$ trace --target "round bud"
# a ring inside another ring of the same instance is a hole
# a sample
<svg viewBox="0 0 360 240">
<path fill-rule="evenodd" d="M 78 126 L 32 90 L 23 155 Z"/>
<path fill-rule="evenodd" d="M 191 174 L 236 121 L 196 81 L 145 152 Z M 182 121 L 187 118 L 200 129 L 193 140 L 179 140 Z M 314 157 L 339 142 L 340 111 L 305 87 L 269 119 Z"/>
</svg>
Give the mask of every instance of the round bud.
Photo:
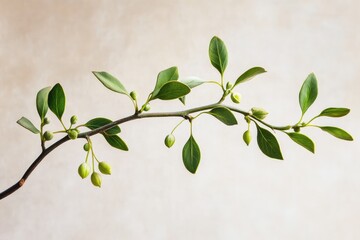
<svg viewBox="0 0 360 240">
<path fill-rule="evenodd" d="M 82 163 L 79 167 L 78 169 L 78 173 L 82 179 L 86 178 L 89 174 L 91 170 L 90 166 L 86 163 Z"/>
<path fill-rule="evenodd" d="M 137 92 L 136 91 L 132 91 L 131 93 L 130 91 L 130 95 L 133 100 L 137 100 Z"/>
<path fill-rule="evenodd" d="M 111 166 L 105 162 L 99 162 L 98 167 L 100 172 L 104 174 L 111 175 Z"/>
<path fill-rule="evenodd" d="M 91 181 L 93 185 L 97 187 L 101 187 L 101 181 L 102 183 L 101 175 L 96 172 L 93 172 L 91 176 Z"/>
<path fill-rule="evenodd" d="M 300 127 L 296 126 L 297 127 L 293 127 L 295 133 L 296 132 L 300 132 Z"/>
<path fill-rule="evenodd" d="M 231 89 L 233 86 L 234 85 L 230 82 L 227 82 L 226 87 L 226 89 Z"/>
<path fill-rule="evenodd" d="M 49 118 L 45 117 L 43 121 L 45 122 L 43 122 L 44 124 L 45 125 L 50 123 L 50 122 Z"/>
<path fill-rule="evenodd" d="M 144 111 L 149 111 L 151 107 L 150 104 L 146 104 L 144 108 Z"/>
<path fill-rule="evenodd" d="M 72 129 L 68 131 L 68 135 L 70 139 L 75 140 L 73 139 L 77 139 L 78 135 L 78 132 L 76 130 Z"/>
<path fill-rule="evenodd" d="M 243 137 L 244 142 L 248 145 L 250 144 L 251 140 L 251 134 L 249 130 L 248 130 L 244 132 Z"/>
<path fill-rule="evenodd" d="M 175 136 L 172 134 L 168 134 L 170 135 L 167 135 L 164 141 L 165 145 L 169 148 L 171 148 L 175 142 Z"/>
<path fill-rule="evenodd" d="M 88 152 L 90 149 L 90 144 L 89 143 L 85 143 L 83 147 L 84 151 Z"/>
<path fill-rule="evenodd" d="M 239 104 L 241 100 L 241 95 L 237 93 L 231 93 L 231 99 L 234 103 Z"/>
<path fill-rule="evenodd" d="M 53 137 L 53 133 L 49 131 L 46 131 L 43 135 L 44 139 L 47 141 L 51 140 Z"/>
<path fill-rule="evenodd" d="M 76 124 L 77 121 L 77 119 L 78 121 L 77 116 L 73 115 L 70 120 L 71 125 L 72 124 Z"/>
<path fill-rule="evenodd" d="M 252 111 L 252 115 L 261 120 L 262 120 L 267 116 L 268 112 L 265 110 L 261 108 L 254 107 L 250 110 Z"/>
</svg>

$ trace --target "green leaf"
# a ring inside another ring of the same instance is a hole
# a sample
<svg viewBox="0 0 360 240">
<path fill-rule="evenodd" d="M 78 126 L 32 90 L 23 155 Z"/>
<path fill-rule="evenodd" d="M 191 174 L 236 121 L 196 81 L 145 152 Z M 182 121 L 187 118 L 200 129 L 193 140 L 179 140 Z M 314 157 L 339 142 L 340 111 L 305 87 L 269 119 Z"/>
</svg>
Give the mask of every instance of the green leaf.
<svg viewBox="0 0 360 240">
<path fill-rule="evenodd" d="M 310 73 L 307 78 L 304 82 L 299 93 L 299 101 L 302 112 L 302 115 L 304 115 L 307 110 L 313 103 L 316 100 L 318 92 L 317 81 L 315 76 L 314 73 Z"/>
<path fill-rule="evenodd" d="M 317 116 L 319 116 L 336 117 L 342 117 L 346 115 L 350 112 L 350 109 L 346 108 L 328 108 L 324 110 Z"/>
<path fill-rule="evenodd" d="M 158 98 L 157 96 L 160 90 L 167 82 L 175 80 L 178 80 L 179 75 L 178 73 L 178 69 L 175 65 L 174 67 L 171 67 L 160 72 L 157 77 L 157 81 L 154 90 L 153 89 L 151 100 L 154 99 Z"/>
<path fill-rule="evenodd" d="M 257 142 L 259 147 L 264 154 L 271 158 L 280 159 L 278 160 L 283 160 L 283 157 L 281 152 L 280 147 L 276 138 L 272 133 L 265 129 L 257 125 Z"/>
<path fill-rule="evenodd" d="M 180 80 L 179 81 L 185 84 L 190 88 L 191 88 L 191 89 L 200 85 L 204 83 L 205 83 L 205 81 L 197 77 L 187 77 L 189 78 L 185 78 Z M 185 106 L 185 96 L 181 97 L 179 99 Z"/>
<path fill-rule="evenodd" d="M 125 142 L 117 135 L 103 135 L 108 143 L 113 147 L 121 150 L 128 151 L 128 148 Z"/>
<path fill-rule="evenodd" d="M 35 134 L 39 134 L 40 132 L 33 124 L 31 121 L 24 117 L 23 117 L 17 121 L 18 124 L 27 129 Z"/>
<path fill-rule="evenodd" d="M 234 87 L 239 84 L 250 80 L 257 75 L 262 74 L 260 73 L 264 73 L 267 71 L 264 68 L 260 67 L 253 67 L 242 74 L 236 81 L 234 85 Z"/>
<path fill-rule="evenodd" d="M 170 81 L 163 85 L 162 87 L 156 96 L 156 98 L 158 98 L 162 100 L 170 100 L 179 98 L 186 95 L 190 92 L 190 88 L 186 85 L 180 82 L 176 81 Z"/>
<path fill-rule="evenodd" d="M 211 63 L 220 73 L 222 75 L 223 75 L 228 63 L 228 53 L 225 45 L 223 41 L 219 38 L 215 36 L 211 39 L 209 47 L 209 55 Z"/>
<path fill-rule="evenodd" d="M 51 90 L 49 93 L 48 98 L 48 105 L 51 111 L 57 116 L 60 121 L 64 112 L 66 101 L 65 94 L 62 87 L 58 82 Z"/>
<path fill-rule="evenodd" d="M 200 149 L 193 136 L 192 137 L 192 134 L 186 143 L 183 148 L 182 154 L 183 162 L 187 170 L 192 173 L 195 174 L 196 171 L 200 162 L 201 156 L 201 154 Z"/>
<path fill-rule="evenodd" d="M 106 125 L 112 122 L 112 120 L 100 117 L 89 120 L 85 125 L 86 127 L 92 130 L 94 130 L 98 128 Z M 121 132 L 121 130 L 119 126 L 115 126 L 105 131 L 105 134 L 110 135 L 115 135 Z"/>
<path fill-rule="evenodd" d="M 299 133 L 291 132 L 286 134 L 295 142 L 308 150 L 313 153 L 315 152 L 315 146 L 313 142 L 310 138 L 305 135 Z"/>
<path fill-rule="evenodd" d="M 231 125 L 236 125 L 237 123 L 237 121 L 234 115 L 228 108 L 222 107 L 215 107 L 217 108 L 213 108 L 211 111 L 207 112 L 209 114 L 213 116 L 225 124 L 230 126 Z"/>
<path fill-rule="evenodd" d="M 320 126 L 319 129 L 320 127 L 323 131 L 327 132 L 332 135 L 340 139 L 349 141 L 353 141 L 353 139 L 351 135 L 344 130 L 336 127 L 328 126 Z"/>
<path fill-rule="evenodd" d="M 51 89 L 51 87 L 46 87 L 42 89 L 37 93 L 36 100 L 36 102 L 37 110 L 41 120 L 42 123 L 44 119 L 48 110 L 48 95 Z"/>
<path fill-rule="evenodd" d="M 93 73 L 100 82 L 107 88 L 112 91 L 117 92 L 121 94 L 124 94 L 129 96 L 129 94 L 121 82 L 116 78 L 110 74 L 106 72 L 97 72 L 93 71 Z"/>
</svg>

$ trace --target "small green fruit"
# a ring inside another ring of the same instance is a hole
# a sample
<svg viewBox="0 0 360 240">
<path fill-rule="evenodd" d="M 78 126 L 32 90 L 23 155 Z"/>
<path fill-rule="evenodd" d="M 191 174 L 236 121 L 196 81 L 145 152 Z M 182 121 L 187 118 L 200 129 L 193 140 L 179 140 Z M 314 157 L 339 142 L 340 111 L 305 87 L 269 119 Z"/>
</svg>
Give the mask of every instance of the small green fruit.
<svg viewBox="0 0 360 240">
<path fill-rule="evenodd" d="M 91 170 L 90 166 L 86 163 L 82 163 L 79 167 L 78 169 L 78 173 L 82 179 L 86 178 L 89 174 Z"/>
<path fill-rule="evenodd" d="M 170 135 L 167 135 L 164 141 L 166 146 L 169 148 L 171 148 L 175 142 L 175 136 L 172 134 L 168 134 Z"/>
<path fill-rule="evenodd" d="M 146 104 L 144 108 L 144 111 L 149 111 L 151 107 L 150 104 Z"/>
<path fill-rule="evenodd" d="M 250 144 L 252 136 L 251 138 L 251 135 L 250 130 L 248 130 L 244 132 L 243 137 L 244 142 L 248 145 Z"/>
<path fill-rule="evenodd" d="M 105 162 L 99 162 L 98 167 L 100 172 L 104 174 L 111 175 L 111 166 Z"/>
<path fill-rule="evenodd" d="M 90 144 L 89 143 L 85 143 L 83 147 L 84 151 L 88 152 L 90 149 Z"/>
<path fill-rule="evenodd" d="M 226 87 L 227 90 L 232 88 L 233 86 L 234 85 L 230 82 L 227 82 Z"/>
<path fill-rule="evenodd" d="M 234 103 L 239 104 L 241 100 L 241 95 L 237 93 L 231 93 L 231 99 Z"/>
<path fill-rule="evenodd" d="M 45 117 L 43 121 L 44 121 L 44 125 L 51 123 L 50 122 L 49 118 Z"/>
<path fill-rule="evenodd" d="M 46 131 L 43 136 L 46 141 L 48 141 L 52 139 L 53 137 L 53 133 L 49 131 Z"/>
<path fill-rule="evenodd" d="M 68 131 L 68 135 L 70 139 L 75 140 L 73 139 L 77 139 L 78 135 L 78 132 L 76 130 L 72 129 Z"/>
<path fill-rule="evenodd" d="M 130 91 L 130 95 L 133 100 L 137 100 L 137 92 L 136 91 L 132 91 L 131 93 Z"/>
<path fill-rule="evenodd" d="M 296 132 L 300 132 L 300 127 L 296 126 L 298 127 L 293 127 L 295 133 Z"/>
<path fill-rule="evenodd" d="M 91 176 L 91 181 L 93 185 L 97 187 L 101 187 L 101 181 L 102 183 L 101 175 L 96 172 L 93 172 Z"/>
<path fill-rule="evenodd" d="M 267 117 L 268 112 L 265 110 L 261 108 L 254 107 L 250 110 L 252 111 L 252 115 L 261 120 L 265 119 L 266 115 Z"/>
<path fill-rule="evenodd" d="M 78 119 L 77 120 L 77 116 L 73 115 L 70 120 L 71 125 L 72 124 L 76 124 Z"/>
</svg>

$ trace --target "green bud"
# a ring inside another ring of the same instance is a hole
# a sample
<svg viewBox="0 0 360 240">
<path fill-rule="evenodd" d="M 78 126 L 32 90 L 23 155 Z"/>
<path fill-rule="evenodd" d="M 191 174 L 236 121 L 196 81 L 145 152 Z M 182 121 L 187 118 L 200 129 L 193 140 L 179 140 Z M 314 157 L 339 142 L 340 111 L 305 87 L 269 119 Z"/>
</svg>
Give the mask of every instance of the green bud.
<svg viewBox="0 0 360 240">
<path fill-rule="evenodd" d="M 100 172 L 104 174 L 111 175 L 111 166 L 105 162 L 99 162 L 98 167 Z"/>
<path fill-rule="evenodd" d="M 248 145 L 250 144 L 252 136 L 251 138 L 251 135 L 250 130 L 248 130 L 244 132 L 243 137 L 244 142 Z"/>
<path fill-rule="evenodd" d="M 239 104 L 241 100 L 241 95 L 237 93 L 233 93 L 235 92 L 231 93 L 231 99 L 234 103 Z"/>
<path fill-rule="evenodd" d="M 231 89 L 233 86 L 234 85 L 230 82 L 227 82 L 226 87 L 226 89 Z"/>
<path fill-rule="evenodd" d="M 175 142 L 175 136 L 172 134 L 168 134 L 170 135 L 167 135 L 164 141 L 166 146 L 169 148 L 171 148 Z"/>
<path fill-rule="evenodd" d="M 49 118 L 45 117 L 43 121 L 45 122 L 43 122 L 44 124 L 45 125 L 50 123 L 50 122 Z"/>
<path fill-rule="evenodd" d="M 102 179 L 101 180 L 101 175 L 96 172 L 93 172 L 91 176 L 91 181 L 94 186 L 101 187 L 101 183 Z"/>
<path fill-rule="evenodd" d="M 89 143 L 85 143 L 83 147 L 84 151 L 86 151 L 86 152 L 90 150 L 90 144 Z"/>
<path fill-rule="evenodd" d="M 261 120 L 262 120 L 267 116 L 268 112 L 265 110 L 261 108 L 258 108 L 254 107 L 250 110 L 252 111 L 252 115 Z"/>
<path fill-rule="evenodd" d="M 53 137 L 53 133 L 49 131 L 46 131 L 43 135 L 43 136 L 46 142 L 47 141 L 48 141 L 52 139 Z"/>
<path fill-rule="evenodd" d="M 136 91 L 132 91 L 131 93 L 130 91 L 130 95 L 133 100 L 137 100 L 137 92 Z"/>
<path fill-rule="evenodd" d="M 151 107 L 150 104 L 146 104 L 144 108 L 144 111 L 149 111 Z"/>
<path fill-rule="evenodd" d="M 80 131 L 80 130 L 76 128 L 77 129 L 74 129 L 79 135 Z"/>
<path fill-rule="evenodd" d="M 249 116 L 248 115 L 244 117 L 245 120 L 249 125 L 251 121 Z"/>
<path fill-rule="evenodd" d="M 300 127 L 296 126 L 297 127 L 293 127 L 295 133 L 296 132 L 300 132 Z"/>
<path fill-rule="evenodd" d="M 78 173 L 82 179 L 86 178 L 89 174 L 91 170 L 90 166 L 86 163 L 82 163 L 79 167 L 78 169 Z"/>
<path fill-rule="evenodd" d="M 225 94 L 226 96 L 230 94 L 230 90 L 228 88 L 225 92 Z"/>
<path fill-rule="evenodd" d="M 77 119 L 78 121 L 77 116 L 73 115 L 70 120 L 71 125 L 72 124 L 76 124 L 77 121 Z"/>
<path fill-rule="evenodd" d="M 68 135 L 70 139 L 75 140 L 73 139 L 77 139 L 78 135 L 78 132 L 76 130 L 72 129 L 68 131 Z"/>
</svg>

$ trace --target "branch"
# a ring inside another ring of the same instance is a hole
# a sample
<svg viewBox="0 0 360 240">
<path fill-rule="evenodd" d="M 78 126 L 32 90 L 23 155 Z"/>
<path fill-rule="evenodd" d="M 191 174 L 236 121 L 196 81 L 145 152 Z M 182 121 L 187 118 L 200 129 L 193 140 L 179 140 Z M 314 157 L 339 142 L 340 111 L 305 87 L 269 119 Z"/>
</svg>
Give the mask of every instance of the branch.
<svg viewBox="0 0 360 240">
<path fill-rule="evenodd" d="M 97 129 L 79 134 L 78 138 L 86 138 L 103 132 L 115 126 L 120 124 L 138 119 L 151 118 L 176 117 L 180 117 L 186 119 L 190 119 L 189 114 L 199 112 L 217 107 L 224 107 L 228 108 L 233 111 L 237 112 L 245 116 L 250 116 L 248 112 L 232 107 L 221 104 L 212 104 L 181 111 L 172 112 L 154 113 L 143 113 L 131 115 L 112 122 Z M 56 142 L 43 150 L 42 152 L 29 167 L 24 174 L 20 180 L 10 187 L 4 191 L 0 193 L 0 200 L 10 195 L 22 187 L 29 176 L 47 155 L 61 145 L 71 139 L 67 136 L 66 136 Z M 280 130 L 287 130 L 291 128 L 291 126 L 285 126 L 279 127 L 273 126 L 258 119 L 252 116 L 251 117 L 255 120 L 273 129 Z"/>
</svg>

